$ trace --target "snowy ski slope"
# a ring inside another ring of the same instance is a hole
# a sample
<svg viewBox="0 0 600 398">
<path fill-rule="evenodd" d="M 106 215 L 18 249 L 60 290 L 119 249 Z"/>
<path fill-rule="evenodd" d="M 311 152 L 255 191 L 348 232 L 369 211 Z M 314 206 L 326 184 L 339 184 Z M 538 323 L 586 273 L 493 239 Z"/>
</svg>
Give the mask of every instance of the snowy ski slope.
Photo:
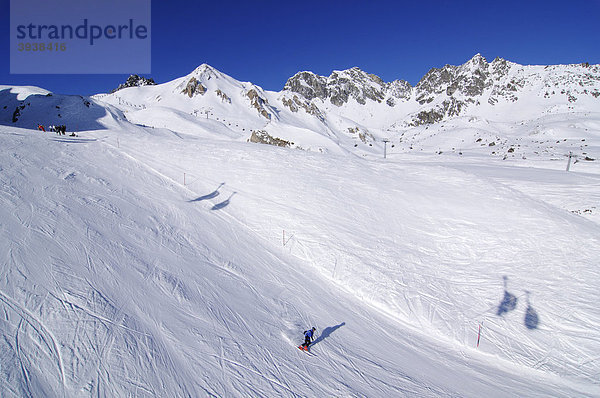
<svg viewBox="0 0 600 398">
<path fill-rule="evenodd" d="M 499 183 L 471 165 L 456 165 L 472 171 L 413 161 L 391 162 L 328 156 L 262 146 L 156 134 L 156 129 L 81 133 L 81 137 L 65 138 L 18 128 L 0 127 L 2 193 L 1 224 L 3 263 L 0 287 L 2 306 L 2 396 L 482 396 L 597 396 L 597 291 L 598 225 Z M 295 348 L 304 328 L 313 324 L 321 333 L 309 356 Z M 516 308 L 499 317 L 495 314 L 503 298 L 503 276 L 507 276 L 507 291 L 518 297 Z M 539 323 L 527 329 L 527 305 L 537 313 Z M 485 321 L 480 349 L 474 349 L 478 321 Z M 538 177 L 551 183 L 550 171 L 539 170 Z M 496 178 L 509 176 L 498 167 Z M 598 182 L 597 174 L 580 177 Z M 287 231 L 285 248 L 281 243 L 283 229 Z"/>
</svg>

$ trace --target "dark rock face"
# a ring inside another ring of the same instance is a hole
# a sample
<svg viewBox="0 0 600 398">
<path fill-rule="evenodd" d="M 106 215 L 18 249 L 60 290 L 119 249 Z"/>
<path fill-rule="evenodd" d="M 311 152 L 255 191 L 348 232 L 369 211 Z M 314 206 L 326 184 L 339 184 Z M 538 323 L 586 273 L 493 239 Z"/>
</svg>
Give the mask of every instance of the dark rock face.
<svg viewBox="0 0 600 398">
<path fill-rule="evenodd" d="M 408 101 L 411 97 L 413 89 L 411 85 L 407 81 L 401 80 L 395 80 L 388 84 L 388 92 L 390 96 L 389 100 L 396 102 L 395 100 Z M 392 106 L 394 105 L 390 105 L 388 102 L 388 105 Z"/>
<path fill-rule="evenodd" d="M 348 127 L 348 133 L 352 136 L 357 136 L 363 143 L 367 144 L 370 142 L 374 142 L 375 138 L 372 134 L 365 130 L 362 130 L 357 126 L 353 127 Z"/>
<path fill-rule="evenodd" d="M 416 94 L 416 99 L 420 105 L 426 105 L 440 98 L 444 98 L 442 102 L 432 108 L 419 111 L 412 119 L 410 125 L 416 125 L 436 123 L 447 117 L 459 115 L 467 106 L 478 102 L 477 98 L 481 97 L 485 90 L 493 86 L 496 79 L 503 77 L 511 67 L 506 61 L 500 60 L 493 64 L 489 64 L 482 55 L 478 54 L 461 66 L 446 65 L 442 68 L 432 68 L 421 80 L 415 88 Z"/>
<path fill-rule="evenodd" d="M 337 106 L 341 106 L 346 103 L 350 97 L 356 100 L 359 104 L 364 105 L 367 99 L 378 102 L 382 102 L 385 97 L 386 85 L 378 76 L 366 73 L 355 67 L 355 68 L 340 72 L 333 72 L 328 79 L 328 90 L 331 103 Z"/>
<path fill-rule="evenodd" d="M 21 103 L 20 105 L 16 107 L 14 112 L 13 113 L 12 118 L 12 122 L 15 123 L 16 123 L 21 115 L 21 111 L 25 108 L 25 104 Z"/>
<path fill-rule="evenodd" d="M 455 77 L 457 66 L 447 65 L 440 69 L 433 68 L 421 79 L 415 88 L 416 95 L 416 99 L 421 105 L 432 102 L 436 95 L 442 94 L 448 86 L 452 85 L 454 77 Z M 456 87 L 452 92 L 456 91 Z"/>
<path fill-rule="evenodd" d="M 301 108 L 307 113 L 312 115 L 318 118 L 322 122 L 324 122 L 325 118 L 324 114 L 320 110 L 314 103 L 308 100 L 299 98 L 297 95 L 293 95 L 292 98 L 282 98 L 282 102 L 284 106 L 288 107 L 292 112 L 298 112 Z"/>
<path fill-rule="evenodd" d="M 121 84 L 115 89 L 110 92 L 113 93 L 119 90 L 126 88 L 133 87 L 137 87 L 151 85 L 157 85 L 152 78 L 147 79 L 147 78 L 136 75 L 130 75 L 128 79 L 127 79 L 125 83 Z"/>
<path fill-rule="evenodd" d="M 469 97 L 473 97 L 481 95 L 485 89 L 492 85 L 493 81 L 489 77 L 489 65 L 485 59 L 478 54 L 462 66 L 445 65 L 442 69 L 432 68 L 421 80 L 416 87 L 416 96 L 417 100 L 421 105 L 432 102 L 438 95 L 445 94 L 447 96 L 460 95 Z"/>
<path fill-rule="evenodd" d="M 339 107 L 347 103 L 351 98 L 363 106 L 368 100 L 380 103 L 384 101 L 390 106 L 394 106 L 398 100 L 406 100 L 410 98 L 411 88 L 410 83 L 403 81 L 395 81 L 391 83 L 387 83 L 377 76 L 363 71 L 355 67 L 344 71 L 335 71 L 328 77 L 319 76 L 311 72 L 302 72 L 298 73 L 287 81 L 283 90 L 298 94 L 310 101 L 315 98 L 323 100 L 329 99 L 332 104 Z"/>
<path fill-rule="evenodd" d="M 327 78 L 315 74 L 311 72 L 299 72 L 293 77 L 289 79 L 284 87 L 284 90 L 288 90 L 299 94 L 309 100 L 316 98 L 324 99 L 328 96 L 327 83 Z"/>
<path fill-rule="evenodd" d="M 245 94 L 250 100 L 252 106 L 258 111 L 260 115 L 270 120 L 272 115 L 265 109 L 268 105 L 268 101 L 260 95 L 256 89 L 251 89 Z"/>
<path fill-rule="evenodd" d="M 222 102 L 228 103 L 230 104 L 231 102 L 231 98 L 225 94 L 222 90 L 218 89 L 217 89 L 215 93 L 220 98 Z"/>
<path fill-rule="evenodd" d="M 470 104 L 476 103 L 474 99 L 468 98 L 464 100 L 459 100 L 452 97 L 449 99 L 445 100 L 440 104 L 432 108 L 419 111 L 412 119 L 412 121 L 408 124 L 411 126 L 417 126 L 425 124 L 431 124 L 439 122 L 443 120 L 447 117 L 451 117 L 460 115 L 463 109 Z"/>
<path fill-rule="evenodd" d="M 186 86 L 182 91 L 182 93 L 187 95 L 191 98 L 196 95 L 199 94 L 204 95 L 206 92 L 206 88 L 194 77 L 192 77 L 188 82 Z"/>
<path fill-rule="evenodd" d="M 251 136 L 247 141 L 254 143 L 258 143 L 277 146 L 282 147 L 289 147 L 294 143 L 269 135 L 265 130 L 253 130 Z"/>
</svg>

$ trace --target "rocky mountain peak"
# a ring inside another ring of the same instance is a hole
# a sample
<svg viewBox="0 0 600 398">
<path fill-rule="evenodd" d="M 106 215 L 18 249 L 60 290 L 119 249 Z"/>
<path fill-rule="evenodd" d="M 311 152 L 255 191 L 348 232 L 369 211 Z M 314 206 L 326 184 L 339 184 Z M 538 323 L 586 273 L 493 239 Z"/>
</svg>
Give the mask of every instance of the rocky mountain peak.
<svg viewBox="0 0 600 398">
<path fill-rule="evenodd" d="M 328 95 L 327 86 L 327 78 L 308 71 L 304 71 L 297 73 L 287 81 L 284 87 L 284 90 L 299 94 L 308 100 L 311 100 L 315 98 L 325 99 Z"/>
<path fill-rule="evenodd" d="M 385 82 L 379 77 L 373 74 L 370 74 L 363 71 L 358 67 L 352 67 L 352 68 L 340 71 L 333 71 L 327 80 L 332 81 L 342 79 L 346 79 L 351 80 L 357 82 L 367 82 L 367 81 L 383 86 L 385 85 Z"/>
<path fill-rule="evenodd" d="M 191 98 L 197 95 L 204 95 L 209 89 L 207 83 L 212 79 L 216 80 L 224 76 L 221 72 L 209 65 L 204 63 L 194 69 L 191 73 L 187 75 L 182 83 L 178 85 L 177 90 Z"/>
<path fill-rule="evenodd" d="M 203 63 L 193 70 L 195 71 L 191 72 L 196 75 L 202 74 L 205 73 L 212 73 L 217 72 L 217 70 L 211 66 L 205 63 Z"/>
<path fill-rule="evenodd" d="M 492 106 L 500 102 L 508 103 L 516 102 L 525 90 L 546 100 L 556 95 L 564 95 L 569 103 L 577 102 L 579 96 L 600 97 L 600 92 L 597 87 L 600 81 L 600 74 L 594 72 L 594 66 L 586 65 L 523 66 L 498 57 L 489 64 L 481 54 L 477 54 L 464 64 L 459 66 L 446 65 L 442 68 L 433 68 L 421 79 L 416 88 L 416 99 L 422 107 L 420 111 L 413 115 L 411 125 L 433 123 L 463 113 L 467 108 L 480 105 L 485 102 Z"/>
<path fill-rule="evenodd" d="M 369 100 L 380 103 L 388 98 L 387 104 L 393 107 L 398 99 L 404 100 L 409 98 L 412 89 L 409 83 L 404 81 L 397 81 L 390 83 L 386 83 L 377 75 L 367 73 L 356 67 L 344 70 L 333 71 L 328 78 L 309 72 L 299 72 L 287 81 L 284 90 L 300 95 L 309 101 L 318 98 L 324 101 L 328 99 L 333 105 L 342 106 L 352 99 L 363 105 Z"/>
<path fill-rule="evenodd" d="M 473 72 L 479 70 L 479 71 L 486 70 L 487 70 L 489 65 L 486 59 L 480 54 L 478 53 L 474 56 L 464 64 L 461 67 L 462 70 L 469 71 Z"/>
<path fill-rule="evenodd" d="M 428 71 L 419 82 L 416 87 L 417 100 L 421 105 L 432 102 L 436 95 L 443 93 L 454 81 L 455 79 L 457 67 L 450 65 L 446 65 L 441 68 L 433 68 Z"/>
<path fill-rule="evenodd" d="M 410 83 L 404 80 L 395 80 L 387 84 L 387 90 L 389 97 L 385 102 L 390 106 L 395 106 L 397 100 L 406 101 L 410 99 L 412 94 L 413 88 Z"/>
<path fill-rule="evenodd" d="M 421 80 L 417 85 L 416 89 L 417 93 L 417 100 L 421 105 L 432 102 L 437 96 L 444 93 L 449 97 L 461 97 L 472 98 L 481 95 L 485 89 L 491 86 L 494 82 L 490 78 L 490 65 L 481 54 L 477 54 L 461 66 L 446 65 L 441 68 L 432 68 Z M 502 61 L 496 61 L 493 70 L 497 73 L 503 73 L 504 68 Z"/>
<path fill-rule="evenodd" d="M 132 87 L 136 87 L 152 85 L 156 85 L 155 81 L 151 78 L 147 78 L 139 76 L 136 74 L 129 76 L 125 83 L 121 84 L 115 89 L 110 92 L 113 93 L 122 89 Z"/>
<path fill-rule="evenodd" d="M 357 67 L 354 67 L 343 71 L 334 71 L 327 80 L 328 91 L 331 103 L 337 106 L 341 106 L 348 102 L 349 98 L 352 98 L 362 105 L 366 104 L 366 100 L 369 99 L 380 103 L 385 98 L 386 84 L 378 76 L 366 73 Z"/>
<path fill-rule="evenodd" d="M 189 76 L 194 77 L 198 80 L 205 83 L 207 81 L 213 78 L 218 79 L 222 76 L 221 72 L 209 65 L 204 63 L 197 67 Z"/>
</svg>

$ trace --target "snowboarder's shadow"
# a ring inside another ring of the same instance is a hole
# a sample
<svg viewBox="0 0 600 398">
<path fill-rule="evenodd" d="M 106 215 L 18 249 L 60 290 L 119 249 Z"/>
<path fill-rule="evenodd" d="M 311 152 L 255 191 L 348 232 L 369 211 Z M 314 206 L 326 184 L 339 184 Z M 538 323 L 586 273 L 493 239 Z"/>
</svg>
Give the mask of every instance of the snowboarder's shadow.
<svg viewBox="0 0 600 398">
<path fill-rule="evenodd" d="M 503 276 L 504 282 L 504 295 L 502 300 L 498 307 L 497 315 L 501 316 L 505 313 L 512 311 L 516 308 L 517 303 L 518 299 L 514 294 L 507 292 L 507 280 L 508 280 L 507 276 Z"/>
<path fill-rule="evenodd" d="M 214 198 L 220 194 L 219 189 L 226 183 L 221 183 L 216 189 L 216 190 L 206 195 L 198 197 L 198 198 L 187 201 L 189 202 L 196 202 L 210 199 Z"/>
<path fill-rule="evenodd" d="M 330 336 L 331 334 L 339 328 L 345 325 L 345 322 L 343 322 L 339 324 L 334 326 L 327 327 L 320 333 L 318 337 L 311 345 L 312 346 L 313 346 Z"/>
</svg>

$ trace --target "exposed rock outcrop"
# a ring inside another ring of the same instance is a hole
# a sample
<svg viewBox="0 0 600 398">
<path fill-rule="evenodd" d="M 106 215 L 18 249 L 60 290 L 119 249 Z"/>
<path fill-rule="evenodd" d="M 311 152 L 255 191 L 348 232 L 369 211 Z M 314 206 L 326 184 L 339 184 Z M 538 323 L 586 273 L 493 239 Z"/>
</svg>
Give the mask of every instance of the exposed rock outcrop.
<svg viewBox="0 0 600 398">
<path fill-rule="evenodd" d="M 231 103 L 231 98 L 224 93 L 224 92 L 219 89 L 217 89 L 216 92 L 215 92 L 218 97 L 221 98 L 222 102 Z"/>
<path fill-rule="evenodd" d="M 182 93 L 187 95 L 191 98 L 198 94 L 203 95 L 206 93 L 206 89 L 201 83 L 201 82 L 194 77 L 192 77 L 188 82 L 186 86 L 182 91 Z"/>
<path fill-rule="evenodd" d="M 293 143 L 270 135 L 264 130 L 253 130 L 251 136 L 247 141 L 254 143 L 258 143 L 272 145 L 282 147 L 290 147 Z"/>
<path fill-rule="evenodd" d="M 12 122 L 15 123 L 16 123 L 21 115 L 21 111 L 25 108 L 25 104 L 23 103 L 22 103 L 16 107 L 14 112 L 13 113 L 12 118 Z"/>
<path fill-rule="evenodd" d="M 371 143 L 375 141 L 375 137 L 370 133 L 366 130 L 362 130 L 357 126 L 355 127 L 350 127 L 348 128 L 348 132 L 353 136 L 358 136 L 358 137 L 363 143 L 367 144 L 371 142 Z"/>
<path fill-rule="evenodd" d="M 261 115 L 267 119 L 271 120 L 271 114 L 265 109 L 268 105 L 268 101 L 264 98 L 258 93 L 257 89 L 254 88 L 247 91 L 246 95 L 250 100 L 251 106 L 255 108 Z"/>
<path fill-rule="evenodd" d="M 407 100 L 411 94 L 411 87 L 409 83 L 404 81 L 395 81 L 391 83 L 387 83 L 377 76 L 363 71 L 356 67 L 343 71 L 335 71 L 328 77 L 319 76 L 311 72 L 299 72 L 287 81 L 283 91 L 296 93 L 308 100 L 318 98 L 324 101 L 328 100 L 335 106 L 342 106 L 352 99 L 364 106 L 369 100 L 379 103 L 385 101 L 390 106 L 394 106 L 400 100 Z"/>
<path fill-rule="evenodd" d="M 282 98 L 282 103 L 293 112 L 298 112 L 301 108 L 307 113 L 316 117 L 323 122 L 325 118 L 324 114 L 320 110 L 314 103 L 308 100 L 299 98 L 297 95 L 293 95 L 292 98 Z"/>
<path fill-rule="evenodd" d="M 308 100 L 316 98 L 324 99 L 328 97 L 327 78 L 322 76 L 317 75 L 311 72 L 299 72 L 287 81 L 283 89 L 299 94 Z"/>
</svg>

